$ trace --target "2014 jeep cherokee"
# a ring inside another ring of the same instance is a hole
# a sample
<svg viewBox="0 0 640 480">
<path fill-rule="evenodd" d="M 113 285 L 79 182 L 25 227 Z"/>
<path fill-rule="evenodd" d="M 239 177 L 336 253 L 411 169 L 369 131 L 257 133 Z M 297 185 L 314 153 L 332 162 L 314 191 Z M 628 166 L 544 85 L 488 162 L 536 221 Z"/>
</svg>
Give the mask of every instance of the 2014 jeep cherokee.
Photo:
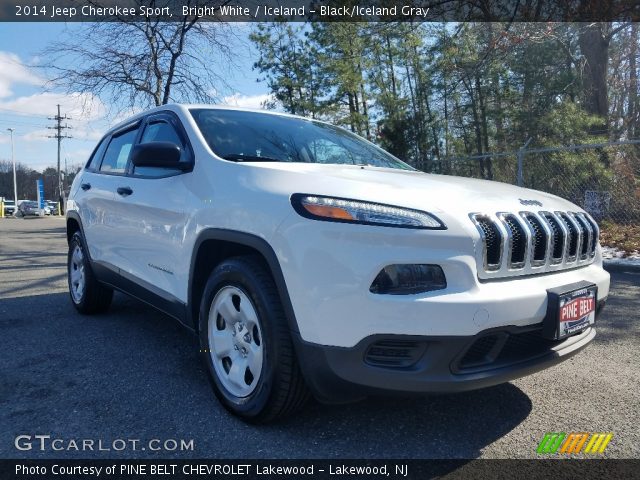
<svg viewBox="0 0 640 480">
<path fill-rule="evenodd" d="M 114 288 L 138 298 L 181 321 L 197 334 L 217 398 L 232 412 L 254 422 L 271 420 L 297 409 L 311 393 L 324 402 L 340 402 L 382 392 L 455 392 L 497 384 L 549 367 L 578 352 L 595 338 L 594 322 L 609 292 L 609 275 L 603 270 L 596 222 L 578 206 L 552 195 L 499 183 L 420 172 L 352 133 L 325 123 L 282 114 L 200 106 L 169 105 L 140 114 L 112 129 L 100 142 L 73 184 L 67 210 L 68 280 L 72 302 L 81 313 L 101 312 L 109 306 Z"/>
</svg>

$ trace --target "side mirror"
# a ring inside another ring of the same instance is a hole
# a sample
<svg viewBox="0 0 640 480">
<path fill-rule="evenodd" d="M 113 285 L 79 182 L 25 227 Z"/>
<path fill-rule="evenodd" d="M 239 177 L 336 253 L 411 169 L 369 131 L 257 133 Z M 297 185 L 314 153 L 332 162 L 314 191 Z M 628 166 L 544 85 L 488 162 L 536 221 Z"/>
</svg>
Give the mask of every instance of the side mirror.
<svg viewBox="0 0 640 480">
<path fill-rule="evenodd" d="M 133 166 L 139 167 L 175 168 L 185 170 L 191 168 L 190 162 L 180 162 L 181 154 L 181 148 L 176 144 L 169 142 L 148 142 L 150 143 L 139 144 L 134 147 L 131 154 Z"/>
</svg>

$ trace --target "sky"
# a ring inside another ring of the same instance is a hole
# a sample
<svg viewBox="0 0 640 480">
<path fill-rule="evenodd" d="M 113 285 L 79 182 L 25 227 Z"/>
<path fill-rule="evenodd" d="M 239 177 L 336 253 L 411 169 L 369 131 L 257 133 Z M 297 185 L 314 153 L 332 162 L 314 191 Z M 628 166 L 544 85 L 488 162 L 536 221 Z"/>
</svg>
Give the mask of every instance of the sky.
<svg viewBox="0 0 640 480">
<path fill-rule="evenodd" d="M 97 142 L 108 128 L 124 119 L 108 112 L 110 98 L 98 98 L 89 102 L 90 107 L 86 108 L 88 98 L 78 93 L 67 93 L 61 88 L 56 89 L 47 84 L 46 72 L 36 67 L 41 63 L 41 52 L 53 41 L 73 38 L 74 29 L 81 28 L 79 23 L 0 23 L 0 160 L 11 160 L 10 128 L 14 128 L 15 161 L 39 171 L 50 166 L 55 167 L 57 162 L 57 141 L 48 137 L 56 132 L 47 128 L 54 125 L 54 121 L 47 119 L 56 115 L 57 104 L 61 104 L 61 113 L 72 118 L 66 122 L 72 128 L 64 132 L 74 137 L 62 141 L 61 161 L 63 170 L 65 159 L 70 168 L 85 162 Z M 246 45 L 239 50 L 235 60 L 238 67 L 228 82 L 232 89 L 221 93 L 222 103 L 259 109 L 261 104 L 268 96 L 268 88 L 265 82 L 257 82 L 258 72 L 251 70 L 256 54 L 247 40 Z M 251 30 L 251 24 L 234 24 L 241 40 L 246 40 Z"/>
</svg>

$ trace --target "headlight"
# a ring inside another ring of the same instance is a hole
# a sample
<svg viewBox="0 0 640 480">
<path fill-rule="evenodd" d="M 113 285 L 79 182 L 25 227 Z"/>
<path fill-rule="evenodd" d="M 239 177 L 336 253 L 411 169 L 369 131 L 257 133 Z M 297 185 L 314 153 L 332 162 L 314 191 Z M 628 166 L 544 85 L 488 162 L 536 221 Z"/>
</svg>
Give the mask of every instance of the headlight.
<svg viewBox="0 0 640 480">
<path fill-rule="evenodd" d="M 424 229 L 446 229 L 445 225 L 435 216 L 427 212 L 381 204 L 348 199 L 302 194 L 294 194 L 291 198 L 292 204 L 295 210 L 304 217 L 319 220 L 405 228 Z"/>
</svg>

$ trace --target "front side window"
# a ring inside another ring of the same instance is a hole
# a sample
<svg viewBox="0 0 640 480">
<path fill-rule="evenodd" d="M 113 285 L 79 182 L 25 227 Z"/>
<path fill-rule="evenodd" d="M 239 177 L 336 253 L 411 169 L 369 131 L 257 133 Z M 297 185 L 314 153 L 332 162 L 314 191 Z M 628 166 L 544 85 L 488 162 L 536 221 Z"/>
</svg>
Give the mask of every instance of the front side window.
<svg viewBox="0 0 640 480">
<path fill-rule="evenodd" d="M 125 172 L 129 156 L 131 149 L 135 141 L 138 129 L 136 128 L 112 137 L 106 150 L 100 169 L 101 172 L 112 173 L 123 173 Z"/>
<path fill-rule="evenodd" d="M 362 165 L 409 170 L 413 168 L 384 151 L 367 142 L 358 136 L 343 129 L 319 122 L 292 117 L 234 110 L 192 109 L 191 114 L 212 151 L 221 158 L 234 161 L 267 161 Z"/>
</svg>

